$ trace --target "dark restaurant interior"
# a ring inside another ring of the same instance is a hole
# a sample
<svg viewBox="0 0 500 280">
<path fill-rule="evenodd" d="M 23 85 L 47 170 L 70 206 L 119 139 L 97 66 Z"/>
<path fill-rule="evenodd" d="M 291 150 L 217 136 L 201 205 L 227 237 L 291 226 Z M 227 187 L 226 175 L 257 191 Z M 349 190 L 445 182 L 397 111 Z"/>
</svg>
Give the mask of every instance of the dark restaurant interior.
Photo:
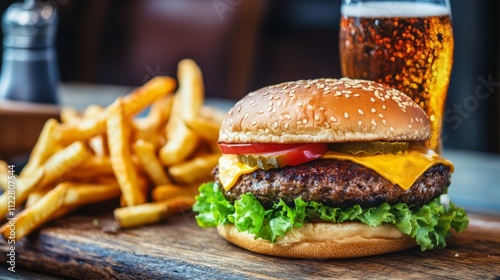
<svg viewBox="0 0 500 280">
<path fill-rule="evenodd" d="M 263 86 L 285 81 L 318 77 L 340 77 L 338 46 L 339 14 L 340 0 L 313 0 L 239 1 L 234 8 L 216 11 L 213 1 L 190 0 L 100 1 L 50 0 L 51 4 L 57 8 L 60 17 L 57 38 L 58 63 L 62 82 L 73 82 L 138 86 L 155 75 L 175 75 L 176 62 L 187 57 L 192 58 L 199 63 L 204 75 L 207 96 L 237 100 L 250 91 Z M 445 147 L 467 149 L 496 153 L 500 153 L 499 122 L 499 102 L 498 86 L 500 63 L 499 29 L 500 25 L 497 15 L 500 4 L 493 0 L 473 1 L 451 0 L 455 42 L 454 65 L 447 100 L 447 113 L 444 122 Z M 487 100 L 474 99 L 475 89 L 485 80 L 492 84 Z M 0 8 L 2 12 L 14 1 L 2 1 Z"/>
</svg>

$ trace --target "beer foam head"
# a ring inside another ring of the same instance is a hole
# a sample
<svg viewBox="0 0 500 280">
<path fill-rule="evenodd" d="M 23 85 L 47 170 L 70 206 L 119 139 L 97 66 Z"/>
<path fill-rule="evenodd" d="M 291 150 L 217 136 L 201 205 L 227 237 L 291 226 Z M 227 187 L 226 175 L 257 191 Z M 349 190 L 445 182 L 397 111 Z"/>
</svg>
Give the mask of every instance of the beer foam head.
<svg viewBox="0 0 500 280">
<path fill-rule="evenodd" d="M 450 7 L 429 3 L 402 2 L 398 1 L 382 1 L 380 2 L 367 2 L 362 4 L 344 5 L 341 8 L 342 15 L 350 17 L 362 17 L 371 18 L 376 17 L 380 18 L 399 17 L 421 17 L 436 16 L 451 15 Z"/>
</svg>

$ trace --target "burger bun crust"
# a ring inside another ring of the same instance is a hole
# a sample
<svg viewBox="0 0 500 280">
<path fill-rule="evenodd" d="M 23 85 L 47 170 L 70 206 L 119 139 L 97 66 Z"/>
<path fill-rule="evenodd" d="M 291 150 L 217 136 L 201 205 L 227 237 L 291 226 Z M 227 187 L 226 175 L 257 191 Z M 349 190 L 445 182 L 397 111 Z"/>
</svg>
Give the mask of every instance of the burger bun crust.
<svg viewBox="0 0 500 280">
<path fill-rule="evenodd" d="M 226 114 L 221 126 L 219 136 L 219 143 L 271 143 L 282 144 L 354 142 L 373 141 L 424 141 L 430 136 L 430 125 L 426 113 L 409 97 L 399 91 L 376 82 L 343 78 L 341 79 L 326 79 L 302 80 L 265 87 L 250 93 L 237 102 L 233 108 Z"/>
<path fill-rule="evenodd" d="M 335 223 L 321 222 L 305 223 L 302 228 L 295 228 L 288 232 L 284 237 L 280 238 L 274 243 L 270 241 L 262 239 L 254 239 L 253 235 L 245 232 L 239 232 L 234 225 L 230 224 L 226 225 L 222 225 L 217 228 L 219 235 L 231 243 L 253 252 L 266 255 L 289 258 L 314 258 L 321 259 L 358 257 L 376 255 L 399 251 L 407 249 L 417 245 L 415 240 L 409 236 L 402 233 L 395 227 L 389 224 L 384 224 L 377 227 L 371 227 L 365 224 L 354 222 Z"/>
</svg>

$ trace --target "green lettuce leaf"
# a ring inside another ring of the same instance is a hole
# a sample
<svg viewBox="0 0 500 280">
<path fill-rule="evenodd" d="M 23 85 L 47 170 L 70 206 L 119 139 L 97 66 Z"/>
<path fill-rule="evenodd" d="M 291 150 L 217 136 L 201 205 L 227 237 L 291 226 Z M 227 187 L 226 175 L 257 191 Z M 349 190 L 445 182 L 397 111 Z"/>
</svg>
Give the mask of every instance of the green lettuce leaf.
<svg viewBox="0 0 500 280">
<path fill-rule="evenodd" d="M 390 205 L 385 203 L 376 207 L 363 208 L 358 205 L 344 209 L 330 207 L 318 202 L 305 202 L 301 198 L 295 199 L 293 205 L 288 205 L 282 201 L 274 204 L 270 209 L 266 210 L 251 193 L 242 195 L 240 199 L 232 203 L 226 199 L 222 193 L 218 184 L 212 182 L 201 185 L 193 210 L 198 213 L 196 217 L 197 223 L 202 227 L 212 227 L 223 224 L 232 223 L 239 231 L 253 233 L 256 239 L 261 238 L 274 242 L 295 227 L 301 227 L 307 222 L 313 220 L 321 220 L 336 223 L 347 221 L 354 221 L 361 222 L 374 227 L 386 223 L 393 224 L 402 232 L 414 238 L 423 250 L 446 247 L 445 239 L 452 234 L 452 229 L 458 233 L 466 228 L 469 221 L 465 211 L 451 203 L 447 206 L 442 205 L 439 196 L 414 212 L 408 205 L 401 203 Z"/>
</svg>

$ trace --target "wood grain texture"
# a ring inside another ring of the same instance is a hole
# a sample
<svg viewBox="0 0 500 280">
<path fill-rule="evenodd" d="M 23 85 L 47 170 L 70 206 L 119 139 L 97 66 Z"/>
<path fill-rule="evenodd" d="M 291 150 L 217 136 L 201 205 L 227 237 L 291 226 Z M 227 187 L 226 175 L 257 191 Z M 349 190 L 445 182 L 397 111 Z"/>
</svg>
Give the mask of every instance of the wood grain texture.
<svg viewBox="0 0 500 280">
<path fill-rule="evenodd" d="M 82 279 L 164 279 L 169 278 L 184 279 L 275 279 L 292 278 L 296 279 L 323 278 L 369 278 L 386 279 L 390 278 L 425 279 L 445 278 L 450 279 L 500 279 L 500 217 L 490 217 L 471 214 L 471 225 L 466 231 L 450 238 L 446 250 L 421 252 L 417 247 L 401 252 L 377 256 L 352 259 L 330 260 L 306 259 L 284 259 L 259 255 L 245 251 L 226 242 L 218 236 L 215 229 L 202 229 L 197 226 L 192 213 L 187 213 L 173 217 L 167 222 L 163 224 L 127 230 L 116 230 L 116 224 L 109 213 L 101 216 L 79 215 L 61 219 L 46 226 L 40 231 L 16 244 L 16 265 L 24 269 L 52 273 Z M 5 241 L 0 241 L 0 261 L 5 264 L 8 245 Z"/>
</svg>

